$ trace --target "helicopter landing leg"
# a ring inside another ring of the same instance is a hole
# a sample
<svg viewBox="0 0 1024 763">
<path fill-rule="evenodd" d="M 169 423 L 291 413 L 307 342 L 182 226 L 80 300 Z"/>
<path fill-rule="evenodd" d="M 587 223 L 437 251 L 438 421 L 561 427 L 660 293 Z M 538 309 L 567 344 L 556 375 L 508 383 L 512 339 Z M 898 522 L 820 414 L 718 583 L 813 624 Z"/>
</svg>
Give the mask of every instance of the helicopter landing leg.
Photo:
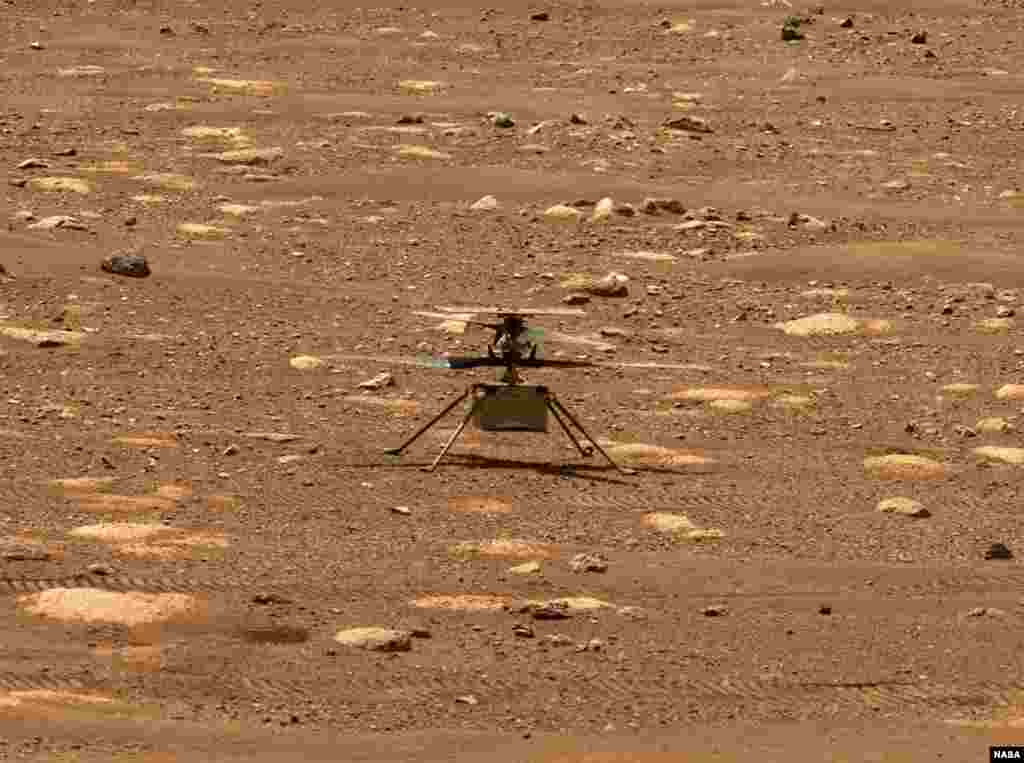
<svg viewBox="0 0 1024 763">
<path fill-rule="evenodd" d="M 398 447 L 385 449 L 385 453 L 391 455 L 398 455 L 427 431 L 459 404 L 470 394 L 472 388 L 468 388 L 430 421 L 418 430 L 406 441 Z"/>
<path fill-rule="evenodd" d="M 620 473 L 626 475 L 631 475 L 636 474 L 636 470 L 623 467 L 616 463 L 594 438 L 591 437 L 580 423 L 573 415 L 553 394 L 549 394 L 548 401 L 549 406 L 552 410 L 564 415 L 586 438 L 609 463 Z M 583 448 L 578 442 L 577 447 Z"/>
<path fill-rule="evenodd" d="M 547 401 L 549 409 L 557 422 L 565 433 L 573 443 L 584 458 L 590 458 L 593 454 L 593 448 L 584 446 L 579 440 L 569 427 L 558 410 L 554 405 L 549 397 Z"/>
<path fill-rule="evenodd" d="M 449 450 L 463 431 L 475 413 L 479 403 L 480 397 L 474 397 L 473 404 L 459 425 L 449 438 L 441 451 L 430 465 L 422 468 L 423 471 L 432 472 Z"/>
</svg>

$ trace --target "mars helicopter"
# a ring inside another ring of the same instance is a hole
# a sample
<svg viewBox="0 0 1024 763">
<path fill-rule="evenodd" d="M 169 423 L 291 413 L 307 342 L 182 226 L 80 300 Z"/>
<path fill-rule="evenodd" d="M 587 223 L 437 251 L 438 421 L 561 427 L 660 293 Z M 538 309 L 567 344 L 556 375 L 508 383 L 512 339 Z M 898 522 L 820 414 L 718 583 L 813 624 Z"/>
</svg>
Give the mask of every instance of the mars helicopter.
<svg viewBox="0 0 1024 763">
<path fill-rule="evenodd" d="M 433 471 L 472 420 L 482 431 L 505 432 L 547 432 L 550 413 L 584 458 L 592 457 L 595 448 L 620 474 L 636 474 L 635 470 L 620 466 L 585 429 L 548 386 L 525 383 L 518 369 L 607 367 L 622 368 L 661 368 L 684 369 L 688 366 L 648 363 L 609 363 L 586 360 L 552 359 L 538 357 L 537 332 L 528 328 L 526 319 L 536 316 L 577 317 L 585 315 L 584 311 L 570 308 L 438 307 L 439 312 L 414 311 L 414 314 L 488 328 L 494 331 L 494 337 L 483 356 L 444 357 L 428 360 L 349 355 L 332 356 L 338 359 L 379 362 L 456 370 L 492 367 L 504 369 L 497 383 L 474 383 L 400 445 L 384 451 L 391 455 L 399 455 L 467 398 L 472 400 L 470 407 L 433 462 L 422 470 Z M 478 315 L 493 317 L 490 321 L 476 319 Z M 572 426 L 584 437 L 582 442 Z"/>
</svg>

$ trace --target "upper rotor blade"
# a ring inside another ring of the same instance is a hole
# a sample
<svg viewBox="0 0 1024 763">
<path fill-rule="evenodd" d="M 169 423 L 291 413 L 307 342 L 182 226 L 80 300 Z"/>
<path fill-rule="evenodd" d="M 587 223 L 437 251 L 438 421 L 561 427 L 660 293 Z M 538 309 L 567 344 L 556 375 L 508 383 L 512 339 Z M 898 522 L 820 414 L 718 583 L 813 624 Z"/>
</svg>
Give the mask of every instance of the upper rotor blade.
<svg viewBox="0 0 1024 763">
<path fill-rule="evenodd" d="M 692 371 L 708 371 L 709 367 L 704 365 L 694 364 L 670 364 L 651 362 L 627 362 L 595 361 L 590 365 L 608 368 L 615 368 L 641 370 L 648 369 L 683 370 Z"/>
<path fill-rule="evenodd" d="M 485 357 L 449 357 L 444 359 L 447 363 L 447 367 L 453 369 L 466 369 L 480 367 L 503 367 L 509 364 L 499 358 Z"/>
<path fill-rule="evenodd" d="M 563 359 L 524 358 L 515 363 L 516 367 L 531 368 L 549 367 L 558 368 L 565 368 L 588 367 L 598 365 L 593 362 L 584 360 L 561 360 Z"/>
<path fill-rule="evenodd" d="M 496 330 L 500 328 L 500 324 L 489 323 L 471 318 L 468 313 L 445 313 L 421 311 L 413 311 L 412 314 L 424 317 L 436 318 L 445 321 L 451 321 L 487 327 L 488 329 Z"/>
<path fill-rule="evenodd" d="M 492 306 L 483 307 L 479 306 L 465 307 L 443 306 L 437 306 L 437 309 L 445 312 L 469 315 L 478 314 L 509 316 L 554 316 L 581 317 L 586 314 L 583 310 L 572 308 L 508 308 Z"/>
<path fill-rule="evenodd" d="M 426 356 L 418 358 L 387 356 L 377 356 L 336 354 L 323 356 L 325 359 L 332 360 L 360 362 L 378 363 L 426 368 L 439 368 L 446 369 L 451 367 L 448 363 L 448 359 L 440 356 L 435 358 Z"/>
</svg>

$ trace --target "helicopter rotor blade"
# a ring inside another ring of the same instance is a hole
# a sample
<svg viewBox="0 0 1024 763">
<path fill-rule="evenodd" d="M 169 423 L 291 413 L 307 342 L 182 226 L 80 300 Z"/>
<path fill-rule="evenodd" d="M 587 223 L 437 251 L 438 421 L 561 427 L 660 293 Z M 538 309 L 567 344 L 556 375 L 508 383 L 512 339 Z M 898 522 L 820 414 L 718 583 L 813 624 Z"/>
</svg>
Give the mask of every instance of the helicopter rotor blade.
<svg viewBox="0 0 1024 763">
<path fill-rule="evenodd" d="M 485 327 L 494 330 L 500 329 L 500 324 L 490 323 L 472 318 L 470 314 L 462 313 L 445 313 L 422 311 L 413 311 L 412 314 L 419 316 L 439 319 L 443 321 L 448 321 L 473 325 Z"/>
</svg>

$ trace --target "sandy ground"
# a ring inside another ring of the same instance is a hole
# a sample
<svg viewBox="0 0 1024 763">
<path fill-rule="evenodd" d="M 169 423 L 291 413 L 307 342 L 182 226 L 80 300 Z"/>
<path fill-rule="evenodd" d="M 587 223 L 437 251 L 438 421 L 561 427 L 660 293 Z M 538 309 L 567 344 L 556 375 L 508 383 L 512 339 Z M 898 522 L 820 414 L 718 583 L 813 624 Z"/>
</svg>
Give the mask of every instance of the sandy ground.
<svg viewBox="0 0 1024 763">
<path fill-rule="evenodd" d="M 525 761 L 734 760 L 982 760 L 989 740 L 1024 739 L 1020 561 L 987 557 L 996 542 L 1019 554 L 1024 350 L 1017 311 L 1024 286 L 1024 194 L 1017 154 L 1024 123 L 1024 15 L 1014 2 L 857 3 L 807 8 L 776 2 L 383 5 L 6 0 L 0 32 L 0 216 L 9 223 L 0 233 L 0 611 L 0 758 L 39 760 L 471 760 L 485 752 Z M 412 312 L 468 303 L 560 307 L 575 295 L 586 315 L 538 320 L 544 356 L 666 366 L 529 371 L 528 381 L 550 385 L 600 444 L 639 472 L 629 477 L 580 456 L 556 428 L 546 436 L 467 432 L 435 474 L 421 473 L 458 422 L 454 413 L 399 459 L 383 455 L 470 383 L 494 376 L 344 359 L 348 355 L 420 358 L 482 351 L 489 335 Z M 100 269 L 111 254 L 145 255 L 152 274 L 132 279 Z M 621 295 L 579 294 L 610 272 L 626 275 Z M 578 554 L 598 556 L 603 572 L 572 568 Z M 375 628 L 365 649 L 335 636 Z M 358 385 L 386 370 L 395 384 L 367 391 Z"/>
</svg>

